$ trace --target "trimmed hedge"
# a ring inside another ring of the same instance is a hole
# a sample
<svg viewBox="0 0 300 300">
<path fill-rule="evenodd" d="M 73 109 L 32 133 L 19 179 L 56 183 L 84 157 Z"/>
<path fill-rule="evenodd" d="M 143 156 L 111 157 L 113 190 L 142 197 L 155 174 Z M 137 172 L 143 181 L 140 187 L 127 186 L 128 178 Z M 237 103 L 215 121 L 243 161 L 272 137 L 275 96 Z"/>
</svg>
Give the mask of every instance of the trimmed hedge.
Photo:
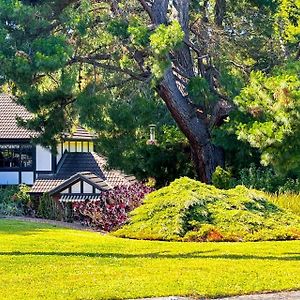
<svg viewBox="0 0 300 300">
<path fill-rule="evenodd" d="M 174 241 L 247 241 L 300 239 L 300 217 L 271 203 L 264 193 L 241 186 L 228 190 L 222 190 L 185 177 L 174 181 L 169 186 L 151 193 L 146 197 L 143 205 L 132 212 L 130 222 L 114 233 L 116 236 L 129 238 Z"/>
</svg>

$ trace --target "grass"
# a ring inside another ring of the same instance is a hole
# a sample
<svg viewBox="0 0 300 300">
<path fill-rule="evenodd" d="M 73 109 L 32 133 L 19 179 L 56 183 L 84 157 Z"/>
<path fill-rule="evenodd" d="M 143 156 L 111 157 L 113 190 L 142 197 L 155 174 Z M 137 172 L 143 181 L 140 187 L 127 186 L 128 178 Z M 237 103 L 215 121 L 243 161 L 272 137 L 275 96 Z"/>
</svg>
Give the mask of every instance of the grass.
<svg viewBox="0 0 300 300">
<path fill-rule="evenodd" d="M 109 236 L 103 236 L 97 233 L 60 228 L 48 225 L 0 219 L 0 298 L 8 300 L 45 299 L 119 299 L 158 296 L 181 295 L 207 296 L 211 297 L 259 292 L 300 289 L 300 241 L 241 243 L 188 243 L 128 240 Z"/>
<path fill-rule="evenodd" d="M 300 194 L 285 193 L 285 194 L 274 195 L 274 194 L 269 195 L 269 197 L 270 201 L 279 206 L 283 208 L 288 209 L 294 213 L 298 215 L 300 215 Z"/>
</svg>

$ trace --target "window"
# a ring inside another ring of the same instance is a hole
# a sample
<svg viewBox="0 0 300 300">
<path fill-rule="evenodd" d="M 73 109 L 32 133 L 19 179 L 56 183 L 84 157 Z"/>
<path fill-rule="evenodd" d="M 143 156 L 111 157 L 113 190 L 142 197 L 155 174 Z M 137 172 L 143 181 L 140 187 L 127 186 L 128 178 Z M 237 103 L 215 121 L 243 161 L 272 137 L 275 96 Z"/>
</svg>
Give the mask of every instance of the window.
<svg viewBox="0 0 300 300">
<path fill-rule="evenodd" d="M 29 144 L 17 145 L 19 144 L 0 144 L 0 168 L 16 168 L 29 169 L 33 167 L 33 146 Z"/>
</svg>

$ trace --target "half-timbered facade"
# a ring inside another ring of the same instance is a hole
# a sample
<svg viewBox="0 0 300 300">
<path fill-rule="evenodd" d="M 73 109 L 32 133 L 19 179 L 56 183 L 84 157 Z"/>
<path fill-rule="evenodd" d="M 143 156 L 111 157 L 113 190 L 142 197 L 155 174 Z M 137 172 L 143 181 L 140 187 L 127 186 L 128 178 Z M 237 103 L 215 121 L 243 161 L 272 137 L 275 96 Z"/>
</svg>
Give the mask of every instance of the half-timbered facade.
<svg viewBox="0 0 300 300">
<path fill-rule="evenodd" d="M 39 196 L 46 192 L 62 201 L 77 200 L 96 199 L 103 190 L 107 190 L 119 185 L 128 185 L 136 181 L 134 177 L 126 175 L 117 170 L 108 170 L 106 163 L 106 159 L 102 156 L 94 152 L 94 135 L 79 127 L 72 135 L 68 135 L 58 144 L 55 156 L 51 150 L 38 145 L 31 143 L 32 137 L 37 134 L 17 125 L 16 117 L 26 119 L 31 117 L 30 113 L 23 107 L 17 104 L 11 96 L 4 94 L 0 94 L 0 185 L 12 185 L 23 184 L 32 185 L 31 195 Z"/>
</svg>

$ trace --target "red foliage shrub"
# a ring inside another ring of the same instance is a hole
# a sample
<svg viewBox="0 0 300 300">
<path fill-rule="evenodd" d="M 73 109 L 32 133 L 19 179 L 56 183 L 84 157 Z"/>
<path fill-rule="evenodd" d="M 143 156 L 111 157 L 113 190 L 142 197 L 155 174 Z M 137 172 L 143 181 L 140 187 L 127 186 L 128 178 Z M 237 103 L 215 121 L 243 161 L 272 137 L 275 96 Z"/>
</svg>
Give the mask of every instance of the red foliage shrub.
<svg viewBox="0 0 300 300">
<path fill-rule="evenodd" d="M 107 191 L 101 193 L 101 201 L 95 201 L 73 202 L 73 210 L 76 217 L 80 219 L 83 224 L 98 229 L 106 231 L 111 231 L 118 228 L 128 220 L 128 213 L 137 207 L 141 205 L 145 196 L 155 189 L 146 186 L 140 183 L 136 183 L 129 186 L 118 186 L 111 190 Z"/>
</svg>

